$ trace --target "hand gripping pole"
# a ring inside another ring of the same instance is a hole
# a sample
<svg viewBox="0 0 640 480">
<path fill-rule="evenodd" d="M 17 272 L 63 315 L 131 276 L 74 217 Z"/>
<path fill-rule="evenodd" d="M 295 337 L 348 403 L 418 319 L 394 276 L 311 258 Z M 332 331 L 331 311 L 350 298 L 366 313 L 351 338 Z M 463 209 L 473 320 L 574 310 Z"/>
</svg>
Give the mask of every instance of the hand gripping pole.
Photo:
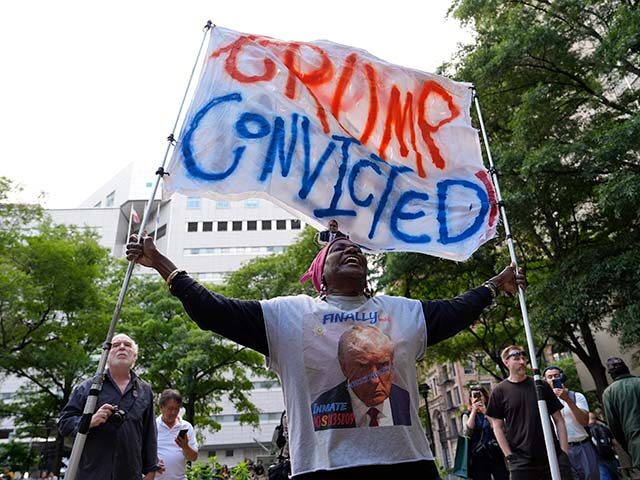
<svg viewBox="0 0 640 480">
<path fill-rule="evenodd" d="M 518 296 L 525 330 L 531 365 L 534 375 L 535 388 L 538 406 L 551 473 L 553 480 L 561 480 L 557 456 L 547 404 L 544 398 L 542 380 L 538 366 L 535 347 L 526 305 L 525 291 L 518 285 Z M 514 245 L 506 213 L 505 205 L 499 187 L 498 174 L 491 153 L 476 90 L 473 86 L 473 97 L 479 121 L 490 168 L 489 172 L 495 189 L 497 202 L 500 210 L 511 260 L 517 267 L 517 259 Z"/>
<path fill-rule="evenodd" d="M 135 262 L 130 262 L 127 269 L 119 294 L 105 341 L 102 348 L 102 352 L 94 379 L 80 420 L 72 449 L 67 471 L 65 475 L 65 480 L 75 480 L 80 460 L 89 430 L 92 416 L 95 412 L 98 396 L 102 388 L 107 360 L 115 330 L 120 314 L 125 295 L 135 266 Z M 149 200 L 146 204 L 139 231 L 143 232 L 150 214 L 151 209 L 162 178 L 169 173 L 164 170 L 170 152 L 175 144 L 174 136 L 195 72 L 196 68 L 204 46 L 207 34 L 216 26 L 209 20 L 203 29 L 203 37 L 173 127 L 172 131 L 168 138 L 167 146 L 161 165 L 156 172 L 156 180 Z M 141 242 L 143 235 L 138 235 Z"/>
</svg>

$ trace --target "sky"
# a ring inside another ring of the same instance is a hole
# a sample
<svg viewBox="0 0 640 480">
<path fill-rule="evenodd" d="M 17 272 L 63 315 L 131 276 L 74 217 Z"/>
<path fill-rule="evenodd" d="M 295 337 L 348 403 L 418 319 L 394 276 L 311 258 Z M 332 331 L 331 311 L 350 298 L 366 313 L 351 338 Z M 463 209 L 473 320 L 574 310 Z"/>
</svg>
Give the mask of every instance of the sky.
<svg viewBox="0 0 640 480">
<path fill-rule="evenodd" d="M 319 3 L 283 0 L 206 1 L 112 0 L 102 2 L 66 0 L 33 0 L 5 3 L 0 14 L 0 60 L 3 72 L 0 76 L 0 175 L 8 177 L 23 188 L 22 192 L 12 196 L 11 200 L 40 203 L 47 208 L 74 208 L 129 163 L 138 162 L 149 166 L 149 180 L 154 181 L 156 168 L 161 165 L 166 147 L 166 138 L 172 129 L 203 34 L 202 28 L 210 18 L 217 25 L 247 33 L 259 34 L 286 40 L 308 41 L 322 39 L 362 48 L 387 61 L 430 72 L 452 57 L 460 42 L 471 42 L 472 34 L 446 15 L 451 0 L 371 0 L 367 1 L 325 0 Z"/>
</svg>

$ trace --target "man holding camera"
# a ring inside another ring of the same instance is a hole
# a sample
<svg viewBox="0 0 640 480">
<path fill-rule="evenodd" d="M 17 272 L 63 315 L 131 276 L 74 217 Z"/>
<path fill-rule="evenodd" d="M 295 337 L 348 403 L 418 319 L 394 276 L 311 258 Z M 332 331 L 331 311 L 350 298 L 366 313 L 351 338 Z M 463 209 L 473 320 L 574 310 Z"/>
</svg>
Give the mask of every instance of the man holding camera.
<svg viewBox="0 0 640 480">
<path fill-rule="evenodd" d="M 161 468 L 156 476 L 156 480 L 185 480 L 185 473 L 186 461 L 196 461 L 198 456 L 198 446 L 193 426 L 187 421 L 178 416 L 182 405 L 182 396 L 177 390 L 167 389 L 162 392 L 159 401 L 161 415 L 156 418 L 158 437 L 158 454 L 159 464 Z"/>
<path fill-rule="evenodd" d="M 89 431 L 80 461 L 76 480 L 90 480 L 135 479 L 154 480 L 157 458 L 156 425 L 154 415 L 153 395 L 150 385 L 139 378 L 132 370 L 137 357 L 138 345 L 126 334 L 117 334 L 113 338 L 107 361 L 107 367 L 102 388 L 98 396 L 97 409 L 92 417 Z M 75 435 L 94 379 L 88 379 L 74 390 L 69 401 L 61 413 L 58 428 L 62 436 Z"/>
<path fill-rule="evenodd" d="M 569 447 L 569 456 L 575 480 L 600 480 L 597 452 L 592 444 L 589 434 L 585 428 L 589 423 L 589 409 L 586 397 L 581 393 L 568 390 L 565 386 L 566 376 L 561 368 L 551 364 L 542 372 L 545 379 L 564 407 L 561 412 L 564 419 L 567 431 Z"/>
</svg>

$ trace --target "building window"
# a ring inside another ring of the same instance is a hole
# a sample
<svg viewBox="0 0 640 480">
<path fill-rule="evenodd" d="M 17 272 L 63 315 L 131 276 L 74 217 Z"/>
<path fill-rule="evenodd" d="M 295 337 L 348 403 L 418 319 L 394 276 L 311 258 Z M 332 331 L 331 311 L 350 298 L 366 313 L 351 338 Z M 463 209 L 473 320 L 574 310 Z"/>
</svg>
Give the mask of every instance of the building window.
<svg viewBox="0 0 640 480">
<path fill-rule="evenodd" d="M 165 236 L 166 234 L 166 224 L 163 225 L 157 229 L 157 233 L 155 232 L 150 233 L 149 236 L 157 240 Z"/>
<path fill-rule="evenodd" d="M 242 221 L 233 221 L 232 224 L 232 230 L 235 231 L 241 231 L 242 229 Z"/>
<path fill-rule="evenodd" d="M 208 452 L 208 458 L 211 458 L 216 456 L 216 451 L 214 450 Z"/>
<path fill-rule="evenodd" d="M 472 359 L 468 358 L 464 364 L 464 373 L 468 375 L 471 374 L 475 373 L 474 364 Z"/>
<path fill-rule="evenodd" d="M 203 221 L 202 231 L 205 232 L 209 232 L 213 231 L 213 222 L 211 221 L 205 221 L 204 223 Z"/>
<path fill-rule="evenodd" d="M 291 222 L 291 229 L 294 230 L 299 229 L 301 228 L 301 224 L 300 220 L 296 219 L 292 219 Z"/>
<path fill-rule="evenodd" d="M 271 230 L 271 220 L 264 220 L 260 223 L 262 223 L 262 230 Z"/>
<path fill-rule="evenodd" d="M 227 231 L 228 229 L 228 222 L 224 221 L 221 221 L 217 222 L 217 230 L 220 231 Z"/>
<path fill-rule="evenodd" d="M 187 200 L 187 209 L 200 209 L 201 207 L 201 201 L 200 197 L 188 197 Z"/>
<path fill-rule="evenodd" d="M 147 187 L 145 188 L 150 188 L 154 185 L 153 184 L 152 182 L 146 182 L 145 186 Z"/>
<path fill-rule="evenodd" d="M 216 201 L 216 208 L 219 209 L 229 209 L 230 207 L 230 202 L 226 200 L 220 200 Z"/>
<path fill-rule="evenodd" d="M 454 398 L 455 404 L 456 406 L 461 404 L 462 402 L 459 389 L 457 385 L 453 390 L 454 394 Z"/>
<path fill-rule="evenodd" d="M 253 220 L 249 220 L 248 222 L 247 220 L 247 230 L 252 231 L 253 231 L 257 230 L 257 221 Z"/>
<path fill-rule="evenodd" d="M 244 205 L 245 208 L 254 209 L 259 207 L 259 199 L 251 198 L 253 199 L 249 199 L 245 200 Z"/>
<path fill-rule="evenodd" d="M 234 450 L 230 449 L 226 449 L 228 450 L 225 450 L 225 456 L 228 457 L 233 457 L 234 453 Z"/>
<path fill-rule="evenodd" d="M 451 436 L 455 436 L 458 435 L 458 426 L 455 418 L 450 418 L 449 423 L 450 421 L 450 432 Z"/>
<path fill-rule="evenodd" d="M 111 207 L 114 205 L 115 197 L 115 191 L 113 191 L 108 195 L 107 196 L 105 202 L 105 207 Z"/>
<path fill-rule="evenodd" d="M 286 228 L 286 220 L 276 220 L 276 229 L 279 230 L 285 230 Z"/>
<path fill-rule="evenodd" d="M 188 222 L 187 225 L 187 231 L 190 232 L 197 232 L 198 230 L 198 222 Z"/>
</svg>

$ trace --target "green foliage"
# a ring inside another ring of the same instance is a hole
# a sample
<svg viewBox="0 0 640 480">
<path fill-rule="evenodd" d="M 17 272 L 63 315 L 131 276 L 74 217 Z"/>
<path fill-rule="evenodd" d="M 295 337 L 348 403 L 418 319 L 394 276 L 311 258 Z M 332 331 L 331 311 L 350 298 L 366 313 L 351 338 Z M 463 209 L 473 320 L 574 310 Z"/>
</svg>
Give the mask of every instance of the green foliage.
<svg viewBox="0 0 640 480">
<path fill-rule="evenodd" d="M 198 461 L 187 467 L 186 476 L 186 480 L 218 480 L 222 479 L 239 480 L 249 480 L 251 477 L 247 463 L 243 461 L 230 469 L 229 476 L 224 476 L 222 473 L 223 467 L 218 461 L 215 456 L 208 459 L 208 462 Z"/>
<path fill-rule="evenodd" d="M 40 456 L 36 450 L 25 444 L 13 441 L 2 445 L 0 445 L 0 465 L 8 465 L 14 471 L 28 471 L 39 464 Z"/>
<path fill-rule="evenodd" d="M 636 348 L 640 343 L 640 213 L 640 116 L 638 112 L 640 96 L 636 78 L 640 75 L 639 4 L 620 0 L 542 0 L 502 2 L 494 0 L 455 0 L 450 13 L 477 32 L 473 44 L 461 48 L 456 59 L 441 71 L 476 84 L 514 235 L 518 240 L 518 254 L 531 273 L 528 301 L 533 327 L 543 343 L 546 339 L 578 356 L 591 372 L 600 395 L 607 382 L 594 339 L 593 332 L 605 329 L 621 335 L 621 347 Z M 634 88 L 626 85 L 636 80 Z"/>
<path fill-rule="evenodd" d="M 510 262 L 504 252 L 496 248 L 483 247 L 466 263 L 455 263 L 433 257 L 412 253 L 394 253 L 385 255 L 380 258 L 378 268 L 383 272 L 379 280 L 379 285 L 387 293 L 422 299 L 451 298 L 471 288 L 476 287 L 506 266 Z M 481 372 L 492 375 L 499 380 L 508 375 L 500 359 L 500 352 L 507 344 L 522 344 L 524 340 L 523 328 L 518 315 L 518 306 L 513 298 L 500 297 L 493 308 L 485 310 L 473 329 L 466 330 L 453 337 L 430 348 L 425 361 L 429 365 L 472 358 Z"/>
<path fill-rule="evenodd" d="M 266 299 L 284 295 L 293 295 L 305 293 L 315 295 L 313 288 L 310 283 L 300 284 L 299 277 L 305 272 L 320 248 L 314 239 L 317 232 L 308 226 L 301 233 L 297 242 L 286 248 L 282 254 L 259 257 L 251 260 L 236 271 L 230 274 L 225 284 L 216 290 L 229 297 L 247 299 Z"/>
<path fill-rule="evenodd" d="M 258 421 L 258 411 L 246 394 L 253 386 L 248 374 L 267 375 L 264 365 L 264 357 L 259 353 L 231 342 L 211 332 L 201 330 L 186 314 L 180 301 L 169 294 L 165 283 L 160 278 L 132 278 L 122 313 L 121 330 L 130 334 L 139 345 L 138 365 L 144 370 L 144 378 L 152 384 L 155 392 L 160 393 L 163 389 L 172 388 L 179 390 L 183 396 L 186 420 L 198 425 L 219 429 L 220 425 L 211 418 L 213 414 L 218 413 L 221 397 L 226 394 L 240 414 L 240 421 L 256 425 Z"/>
<path fill-rule="evenodd" d="M 91 356 L 102 342 L 109 318 L 103 289 L 110 263 L 107 250 L 99 246 L 94 233 L 68 227 L 52 225 L 43 215 L 39 207 L 11 204 L 5 202 L 0 204 L 4 216 L 0 225 L 0 373 L 21 377 L 24 381 L 12 402 L 2 406 L 1 416 L 14 416 L 18 436 L 48 436 L 55 433 L 57 415 L 66 403 L 74 386 L 87 376 L 93 366 Z M 6 200 L 11 183 L 4 181 L 0 183 L 0 199 Z"/>
</svg>

